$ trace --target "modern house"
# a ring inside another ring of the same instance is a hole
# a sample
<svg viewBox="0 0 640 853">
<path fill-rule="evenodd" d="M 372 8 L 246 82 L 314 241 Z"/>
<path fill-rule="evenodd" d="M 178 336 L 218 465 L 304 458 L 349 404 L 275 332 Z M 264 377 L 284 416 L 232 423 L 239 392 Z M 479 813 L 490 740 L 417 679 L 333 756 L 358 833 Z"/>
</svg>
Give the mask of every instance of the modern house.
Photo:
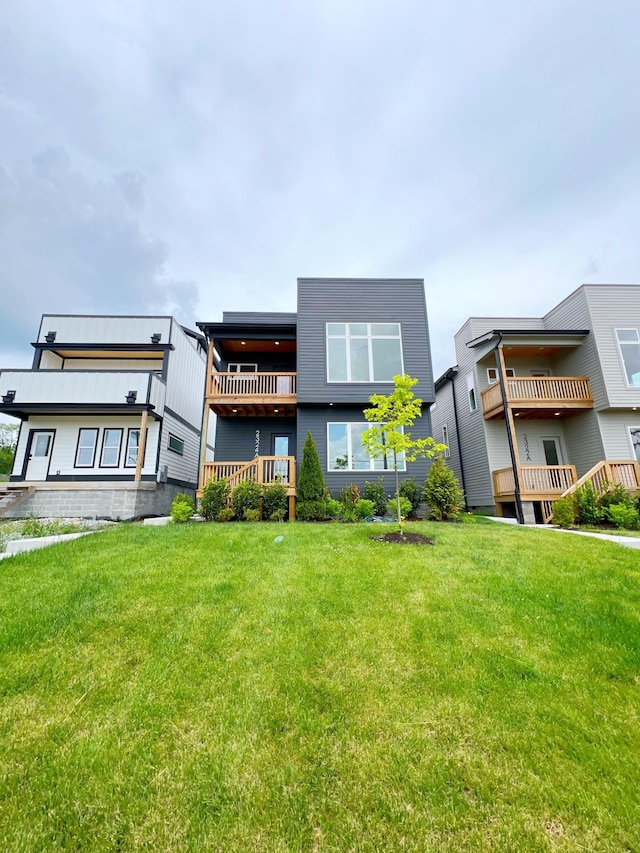
<svg viewBox="0 0 640 853">
<path fill-rule="evenodd" d="M 455 336 L 456 365 L 436 380 L 436 405 L 432 413 L 435 439 L 449 444 L 448 461 L 462 483 L 468 507 L 483 507 L 526 520 L 549 521 L 553 501 L 589 479 L 597 490 L 606 482 L 620 482 L 632 492 L 640 486 L 640 285 L 583 285 L 540 318 L 469 318 Z"/>
<path fill-rule="evenodd" d="M 390 494 L 395 489 L 390 459 L 370 459 L 361 444 L 361 434 L 368 426 L 362 413 L 373 393 L 391 394 L 394 375 L 406 373 L 419 380 L 415 393 L 423 400 L 423 416 L 412 431 L 415 438 L 431 435 L 428 409 L 434 397 L 424 285 L 421 279 L 301 279 L 297 281 L 297 313 L 224 312 L 222 322 L 197 323 L 209 342 L 203 442 L 204 447 L 209 412 L 216 413 L 215 462 L 209 463 L 201 456 L 201 486 L 213 476 L 226 476 L 231 486 L 245 478 L 254 476 L 258 482 L 282 481 L 288 484 L 292 513 L 296 486 L 296 465 L 300 462 L 307 431 L 311 432 L 317 446 L 327 486 L 335 496 L 346 485 L 384 477 Z M 407 465 L 402 459 L 402 477 L 415 476 L 423 482 L 430 464 L 425 459 Z"/>
<path fill-rule="evenodd" d="M 22 420 L 12 474 L 0 501 L 0 513 L 7 517 L 38 516 L 68 516 L 128 519 L 145 515 L 166 514 L 177 491 L 195 491 L 198 478 L 202 400 L 206 366 L 206 344 L 202 336 L 183 327 L 172 317 L 43 315 L 31 370 L 0 370 L 0 411 Z"/>
</svg>

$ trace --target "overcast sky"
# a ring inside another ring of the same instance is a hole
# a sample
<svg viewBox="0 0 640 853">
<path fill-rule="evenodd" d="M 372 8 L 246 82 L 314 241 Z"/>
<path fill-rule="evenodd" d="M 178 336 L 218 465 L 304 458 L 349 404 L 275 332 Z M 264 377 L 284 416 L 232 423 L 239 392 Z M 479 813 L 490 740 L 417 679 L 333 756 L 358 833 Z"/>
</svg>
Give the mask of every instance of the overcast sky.
<svg viewBox="0 0 640 853">
<path fill-rule="evenodd" d="M 540 315 L 583 282 L 640 282 L 640 4 L 635 0 L 439 0 L 100 0 L 3 0 L 0 22 L 0 367 L 29 366 L 41 312 L 174 313 L 182 323 L 221 319 L 222 310 L 295 310 L 296 276 L 424 277 L 436 377 L 454 361 L 452 335 L 470 314 Z"/>
</svg>

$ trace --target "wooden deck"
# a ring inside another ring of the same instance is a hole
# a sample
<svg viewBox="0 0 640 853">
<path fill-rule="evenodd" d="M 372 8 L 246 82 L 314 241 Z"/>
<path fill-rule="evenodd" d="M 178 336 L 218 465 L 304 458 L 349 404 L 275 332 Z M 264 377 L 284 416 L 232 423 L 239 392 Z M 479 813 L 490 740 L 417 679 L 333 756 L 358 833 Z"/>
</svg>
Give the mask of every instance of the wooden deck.
<svg viewBox="0 0 640 853">
<path fill-rule="evenodd" d="M 297 373 L 226 373 L 213 371 L 210 376 L 207 388 L 207 401 L 210 409 L 218 415 L 226 417 L 294 417 L 297 398 Z"/>
<path fill-rule="evenodd" d="M 551 418 L 574 411 L 593 409 L 594 405 L 588 377 L 505 377 L 505 387 L 508 407 L 518 415 L 531 418 Z M 495 382 L 482 392 L 483 413 L 486 420 L 505 417 L 500 383 Z"/>
<path fill-rule="evenodd" d="M 557 499 L 577 481 L 577 471 L 575 465 L 559 465 L 555 466 L 519 466 L 518 470 L 522 500 L 531 501 L 540 501 Z M 513 469 L 510 467 L 493 471 L 493 479 L 494 495 L 497 503 L 515 501 L 515 485 Z"/>
</svg>

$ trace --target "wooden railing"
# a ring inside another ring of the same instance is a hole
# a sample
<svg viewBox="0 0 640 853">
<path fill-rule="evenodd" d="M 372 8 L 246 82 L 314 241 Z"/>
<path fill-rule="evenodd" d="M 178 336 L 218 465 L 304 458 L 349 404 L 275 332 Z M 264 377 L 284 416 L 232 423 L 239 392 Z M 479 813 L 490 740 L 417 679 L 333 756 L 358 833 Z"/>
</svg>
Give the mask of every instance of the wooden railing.
<svg viewBox="0 0 640 853">
<path fill-rule="evenodd" d="M 225 477 L 231 490 L 243 480 L 253 479 L 258 483 L 269 484 L 279 482 L 287 486 L 289 490 L 295 489 L 296 477 L 296 464 L 295 457 L 259 456 L 248 462 L 207 462 L 204 466 L 202 487 L 212 478 Z"/>
<path fill-rule="evenodd" d="M 559 407 L 588 408 L 594 406 L 588 377 L 557 377 L 506 377 L 506 394 L 508 403 L 531 408 Z M 486 414 L 502 407 L 502 396 L 499 383 L 495 382 L 482 392 L 483 412 Z"/>
<path fill-rule="evenodd" d="M 483 411 L 486 413 L 502 406 L 502 396 L 500 384 L 499 382 L 495 382 L 481 392 L 483 404 Z"/>
<path fill-rule="evenodd" d="M 265 398 L 272 398 L 279 401 L 288 400 L 295 402 L 297 379 L 297 373 L 230 373 L 214 372 L 210 378 L 208 393 L 209 397 L 253 400 Z"/>
<path fill-rule="evenodd" d="M 544 495 L 556 495 L 561 496 L 577 479 L 576 467 L 572 465 L 559 465 L 555 466 L 519 466 L 519 475 L 521 496 L 531 499 L 532 497 Z M 515 490 L 514 476 L 512 467 L 493 471 L 494 495 L 497 496 L 514 494 Z"/>
<path fill-rule="evenodd" d="M 601 461 L 575 482 L 564 492 L 562 496 L 570 494 L 589 481 L 597 495 L 603 494 L 610 485 L 621 484 L 629 491 L 634 492 L 640 490 L 640 464 L 634 460 L 619 460 L 615 461 Z"/>
</svg>

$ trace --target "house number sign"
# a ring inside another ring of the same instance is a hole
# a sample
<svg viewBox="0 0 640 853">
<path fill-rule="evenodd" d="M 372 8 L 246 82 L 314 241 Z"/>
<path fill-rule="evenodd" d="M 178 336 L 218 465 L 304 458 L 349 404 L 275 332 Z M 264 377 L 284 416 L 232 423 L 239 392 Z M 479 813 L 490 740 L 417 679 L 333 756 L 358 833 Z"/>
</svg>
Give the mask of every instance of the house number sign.
<svg viewBox="0 0 640 853">
<path fill-rule="evenodd" d="M 255 432 L 255 451 L 254 458 L 258 457 L 259 455 L 260 437 L 260 431 L 258 428 Z"/>
<path fill-rule="evenodd" d="M 525 454 L 525 461 L 530 462 L 531 458 L 529 446 L 528 435 L 524 433 L 523 437 Z"/>
</svg>

